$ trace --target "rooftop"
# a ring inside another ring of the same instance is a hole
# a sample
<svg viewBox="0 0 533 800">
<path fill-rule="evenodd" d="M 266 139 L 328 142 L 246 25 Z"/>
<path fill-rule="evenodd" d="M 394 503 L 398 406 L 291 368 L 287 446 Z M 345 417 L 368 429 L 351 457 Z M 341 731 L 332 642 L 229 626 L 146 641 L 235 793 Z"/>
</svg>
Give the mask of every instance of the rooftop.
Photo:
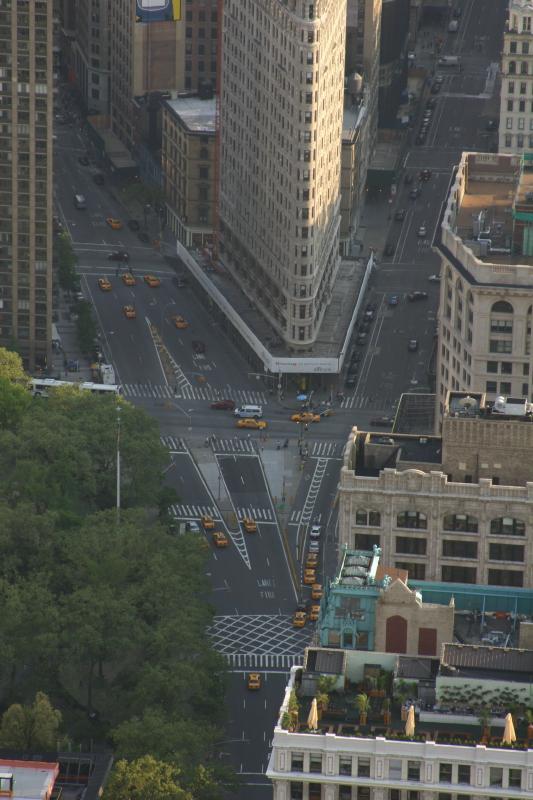
<svg viewBox="0 0 533 800">
<path fill-rule="evenodd" d="M 393 433 L 403 434 L 432 435 L 435 429 L 435 419 L 436 401 L 435 394 L 411 393 L 403 393 L 400 399 L 394 422 Z"/>
<path fill-rule="evenodd" d="M 444 413 L 446 417 L 473 419 L 473 418 L 491 420 L 508 420 L 529 422 L 533 421 L 533 404 L 529 402 L 527 397 L 498 396 L 494 402 L 486 400 L 485 393 L 449 392 L 446 401 Z"/>
<path fill-rule="evenodd" d="M 0 759 L 0 778 L 2 782 L 2 789 L 0 793 L 4 794 L 4 781 L 11 775 L 13 779 L 13 789 L 12 800 L 46 800 L 52 792 L 59 770 L 59 765 L 55 763 L 37 761 L 33 762 L 14 759 Z"/>
<path fill-rule="evenodd" d="M 165 105 L 176 117 L 180 119 L 190 132 L 195 133 L 199 133 L 214 134 L 216 129 L 216 98 L 202 99 L 197 96 L 184 96 L 174 99 L 165 101 Z"/>
<path fill-rule="evenodd" d="M 474 646 L 458 644 L 444 644 L 441 659 L 441 672 L 464 678 L 481 676 L 499 678 L 505 681 L 530 681 L 533 674 L 533 651 L 511 648 L 506 648 L 487 646 Z"/>
</svg>

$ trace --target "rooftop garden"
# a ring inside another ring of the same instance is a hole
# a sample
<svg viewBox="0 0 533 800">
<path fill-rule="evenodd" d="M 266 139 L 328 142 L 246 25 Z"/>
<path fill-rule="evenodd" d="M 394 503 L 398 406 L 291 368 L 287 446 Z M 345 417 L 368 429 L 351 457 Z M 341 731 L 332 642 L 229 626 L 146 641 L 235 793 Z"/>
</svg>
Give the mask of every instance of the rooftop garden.
<svg viewBox="0 0 533 800">
<path fill-rule="evenodd" d="M 376 678 L 365 678 L 362 682 L 354 684 L 347 680 L 342 690 L 337 689 L 338 678 L 318 676 L 314 697 L 302 693 L 302 672 L 298 676 L 281 719 L 281 728 L 293 732 L 326 734 L 362 738 L 381 736 L 389 740 L 430 742 L 468 746 L 485 745 L 489 747 L 524 750 L 533 747 L 533 709 L 527 708 L 516 701 L 516 696 L 509 690 L 490 692 L 481 687 L 466 696 L 465 691 L 443 691 L 438 704 L 430 708 L 438 712 L 471 716 L 473 721 L 463 724 L 443 722 L 422 721 L 417 715 L 412 736 L 405 732 L 410 705 L 419 708 L 417 683 L 395 682 L 391 673 L 381 671 Z M 499 716 L 504 717 L 508 713 L 512 714 L 516 738 L 512 744 L 503 743 L 503 726 L 490 725 L 493 718 Z M 315 697 L 317 712 L 316 729 L 311 714 Z"/>
</svg>

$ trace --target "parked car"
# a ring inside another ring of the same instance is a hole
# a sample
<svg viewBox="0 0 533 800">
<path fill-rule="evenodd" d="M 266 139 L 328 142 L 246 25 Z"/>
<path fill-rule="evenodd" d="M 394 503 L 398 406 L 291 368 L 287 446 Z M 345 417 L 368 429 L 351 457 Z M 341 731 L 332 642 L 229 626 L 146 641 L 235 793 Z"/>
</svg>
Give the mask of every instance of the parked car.
<svg viewBox="0 0 533 800">
<path fill-rule="evenodd" d="M 368 339 L 368 334 L 364 333 L 359 333 L 357 336 L 356 340 L 356 344 L 360 346 L 361 346 L 365 345 Z"/>
<path fill-rule="evenodd" d="M 344 386 L 347 388 L 353 388 L 356 386 L 357 382 L 357 374 L 348 374 L 345 379 L 344 382 Z"/>
<path fill-rule="evenodd" d="M 408 340 L 408 351 L 411 352 L 416 352 L 418 349 L 418 340 L 415 338 Z"/>
<path fill-rule="evenodd" d="M 394 217 L 395 221 L 402 222 L 405 218 L 406 213 L 405 209 L 401 209 L 397 210 Z"/>
<path fill-rule="evenodd" d="M 385 256 L 393 256 L 395 252 L 396 246 L 392 243 L 390 242 L 386 244 L 384 251 Z"/>
</svg>

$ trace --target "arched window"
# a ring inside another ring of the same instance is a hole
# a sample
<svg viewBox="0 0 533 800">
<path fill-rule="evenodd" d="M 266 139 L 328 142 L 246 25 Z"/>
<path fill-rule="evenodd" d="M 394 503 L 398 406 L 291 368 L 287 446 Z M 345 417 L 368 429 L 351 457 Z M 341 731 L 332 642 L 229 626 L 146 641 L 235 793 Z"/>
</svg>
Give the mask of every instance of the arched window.
<svg viewBox="0 0 533 800">
<path fill-rule="evenodd" d="M 493 304 L 491 309 L 491 313 L 504 313 L 513 314 L 514 310 L 512 305 L 506 301 L 500 300 Z"/>
<path fill-rule="evenodd" d="M 443 519 L 443 529 L 451 531 L 456 531 L 474 533 L 478 533 L 478 519 L 472 516 L 463 514 L 446 514 Z"/>
<path fill-rule="evenodd" d="M 414 511 L 402 511 L 397 516 L 397 527 L 401 528 L 422 529 L 427 529 L 427 517 L 425 513 Z"/>
<path fill-rule="evenodd" d="M 509 64 L 509 74 L 516 74 L 516 62 L 514 61 L 510 61 Z"/>
<path fill-rule="evenodd" d="M 523 520 L 507 517 L 502 517 L 491 520 L 490 531 L 491 535 L 500 535 L 525 536 L 525 524 Z"/>
<path fill-rule="evenodd" d="M 373 510 L 361 509 L 357 509 L 355 517 L 355 525 L 368 526 L 379 527 L 381 524 L 381 517 L 380 512 Z"/>
</svg>

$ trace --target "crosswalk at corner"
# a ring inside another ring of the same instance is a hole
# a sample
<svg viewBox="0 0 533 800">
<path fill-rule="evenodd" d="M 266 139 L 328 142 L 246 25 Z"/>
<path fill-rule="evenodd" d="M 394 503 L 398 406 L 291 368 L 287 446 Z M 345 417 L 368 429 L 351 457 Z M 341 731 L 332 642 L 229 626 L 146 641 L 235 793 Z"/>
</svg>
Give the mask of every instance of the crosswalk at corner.
<svg viewBox="0 0 533 800">
<path fill-rule="evenodd" d="M 292 666 L 303 664 L 303 655 L 268 654 L 260 653 L 231 653 L 224 656 L 228 662 L 228 666 L 232 669 L 241 669 L 260 670 L 264 669 L 285 670 L 289 671 Z"/>
<path fill-rule="evenodd" d="M 246 517 L 251 518 L 257 522 L 274 522 L 276 521 L 271 509 L 269 508 L 241 507 L 239 506 L 235 508 L 237 516 L 240 521 Z"/>
<path fill-rule="evenodd" d="M 311 457 L 326 458 L 341 458 L 345 444 L 343 443 L 327 441 L 317 441 L 310 443 L 313 445 L 309 449 L 309 453 Z"/>
<path fill-rule="evenodd" d="M 188 520 L 197 520 L 204 516 L 212 517 L 216 521 L 220 521 L 220 516 L 217 509 L 209 505 L 198 505 L 174 504 L 169 507 L 173 517 L 177 519 Z"/>
<path fill-rule="evenodd" d="M 212 441 L 213 452 L 218 455 L 231 454 L 240 454 L 257 455 L 258 449 L 256 442 L 256 436 L 248 438 L 248 435 L 244 438 L 235 435 L 232 439 L 224 438 L 220 438 L 213 436 Z"/>
<path fill-rule="evenodd" d="M 397 401 L 397 397 L 379 395 L 375 396 L 365 395 L 356 395 L 344 397 L 340 404 L 341 408 L 350 409 L 359 409 L 368 408 L 377 411 L 383 411 L 390 410 L 395 402 Z"/>
<path fill-rule="evenodd" d="M 247 389 L 217 388 L 207 385 L 199 387 L 188 384 L 180 385 L 179 380 L 174 387 L 168 384 L 136 383 L 128 383 L 122 384 L 122 392 L 125 397 L 132 398 L 147 398 L 164 400 L 175 399 L 201 400 L 212 402 L 223 399 L 233 400 L 237 404 L 243 404 L 266 405 L 268 401 L 265 393 Z"/>
<path fill-rule="evenodd" d="M 160 437 L 161 442 L 170 452 L 179 453 L 187 453 L 188 451 L 185 441 L 181 438 L 168 435 L 164 435 Z"/>
</svg>

